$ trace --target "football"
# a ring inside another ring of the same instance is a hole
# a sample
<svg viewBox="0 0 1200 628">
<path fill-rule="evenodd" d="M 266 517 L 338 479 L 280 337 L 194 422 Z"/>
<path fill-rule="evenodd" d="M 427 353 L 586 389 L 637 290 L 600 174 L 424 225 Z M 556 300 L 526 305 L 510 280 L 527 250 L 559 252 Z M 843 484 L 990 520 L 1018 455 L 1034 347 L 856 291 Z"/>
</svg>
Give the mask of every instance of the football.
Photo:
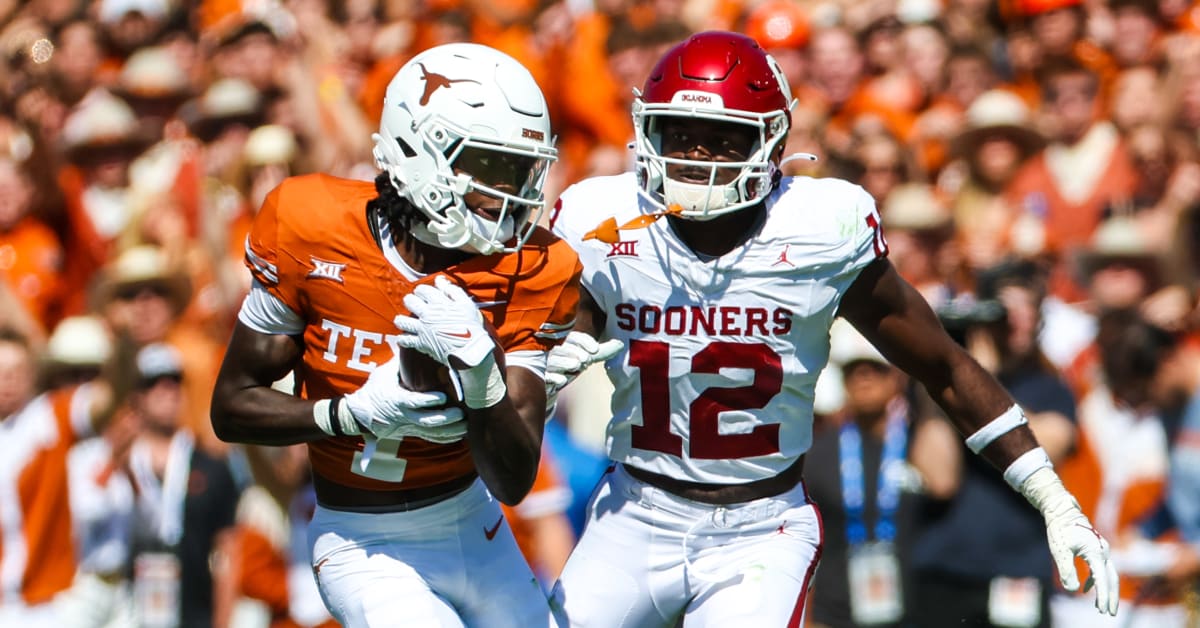
<svg viewBox="0 0 1200 628">
<path fill-rule="evenodd" d="M 450 403 L 458 403 L 460 400 L 451 381 L 449 367 L 419 350 L 399 347 L 399 381 L 406 389 L 422 392 L 444 392 Z M 493 355 L 502 372 L 506 369 L 505 355 L 500 343 L 497 330 L 486 317 L 483 324 L 495 343 Z"/>
</svg>

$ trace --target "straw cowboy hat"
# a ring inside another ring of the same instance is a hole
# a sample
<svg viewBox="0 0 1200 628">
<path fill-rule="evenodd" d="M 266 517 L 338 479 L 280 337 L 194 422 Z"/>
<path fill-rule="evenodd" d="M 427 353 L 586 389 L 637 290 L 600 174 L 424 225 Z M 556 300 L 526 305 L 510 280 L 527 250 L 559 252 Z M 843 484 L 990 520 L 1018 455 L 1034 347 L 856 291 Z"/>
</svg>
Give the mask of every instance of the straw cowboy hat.
<svg viewBox="0 0 1200 628">
<path fill-rule="evenodd" d="M 973 101 L 965 113 L 965 129 L 953 140 L 951 148 L 954 153 L 960 156 L 970 156 L 988 138 L 1000 135 L 1014 142 L 1021 150 L 1023 155 L 1027 157 L 1045 144 L 1045 140 L 1038 131 L 1034 129 L 1029 108 L 1021 98 L 1010 91 L 994 89 L 981 94 Z"/>
<path fill-rule="evenodd" d="M 127 153 L 131 158 L 149 146 L 152 140 L 141 128 L 131 106 L 105 89 L 96 89 L 86 95 L 75 107 L 64 122 L 61 138 L 66 158 L 73 162 L 85 162 L 102 154 Z"/>
<path fill-rule="evenodd" d="M 296 158 L 298 151 L 298 146 L 296 136 L 288 127 L 280 125 L 263 125 L 253 130 L 249 135 L 243 148 L 243 159 L 248 166 L 260 166 L 274 164 L 288 164 Z"/>
<path fill-rule="evenodd" d="M 108 329 L 98 316 L 85 315 L 64 318 L 56 325 L 47 343 L 42 358 L 46 368 L 98 367 L 108 360 L 112 353 L 113 345 Z"/>
<path fill-rule="evenodd" d="M 1142 234 L 1136 221 L 1130 217 L 1118 215 L 1106 219 L 1097 228 L 1088 247 L 1079 252 L 1076 257 L 1077 268 L 1082 278 L 1088 279 L 1103 267 L 1117 264 L 1121 264 L 1137 270 L 1145 275 L 1152 284 L 1160 280 L 1163 272 L 1163 260 L 1159 253 L 1151 248 Z"/>
<path fill-rule="evenodd" d="M 201 96 L 185 103 L 180 113 L 192 133 L 202 140 L 207 141 L 213 138 L 228 124 L 239 124 L 251 128 L 257 127 L 263 118 L 263 96 L 258 89 L 244 79 L 227 78 L 214 81 Z"/>
<path fill-rule="evenodd" d="M 894 188 L 887 196 L 882 205 L 881 214 L 885 228 L 913 231 L 934 231 L 949 227 L 953 217 L 950 208 L 937 194 L 932 185 L 924 183 L 905 183 Z"/>
<path fill-rule="evenodd" d="M 165 254 L 160 247 L 153 245 L 140 245 L 127 249 L 103 269 L 100 282 L 97 287 L 96 300 L 102 307 L 112 302 L 124 293 L 144 288 L 157 288 L 171 304 L 174 311 L 178 313 L 184 310 L 191 298 L 191 282 L 186 275 L 171 268 Z"/>
<path fill-rule="evenodd" d="M 157 46 L 139 48 L 125 62 L 118 76 L 113 92 L 127 101 L 176 101 L 181 102 L 189 97 L 192 91 L 187 76 L 175 56 L 164 47 Z"/>
</svg>

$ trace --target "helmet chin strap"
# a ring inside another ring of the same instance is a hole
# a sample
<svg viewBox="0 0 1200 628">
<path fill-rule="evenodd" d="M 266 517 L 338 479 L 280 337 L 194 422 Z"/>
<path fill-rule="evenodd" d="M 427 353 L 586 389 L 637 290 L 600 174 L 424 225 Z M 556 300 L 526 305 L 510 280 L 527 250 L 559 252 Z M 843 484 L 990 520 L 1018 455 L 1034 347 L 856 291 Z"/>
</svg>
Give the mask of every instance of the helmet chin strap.
<svg viewBox="0 0 1200 628">
<path fill-rule="evenodd" d="M 717 217 L 708 213 L 713 210 L 720 210 L 739 201 L 739 193 L 733 185 L 716 185 L 687 183 L 664 177 L 663 181 L 664 201 L 667 206 L 677 205 L 686 211 L 695 212 L 702 212 L 702 215 L 688 215 L 688 219 L 707 220 Z"/>
<path fill-rule="evenodd" d="M 478 254 L 487 255 L 497 251 L 502 247 L 495 243 L 508 241 L 514 234 L 514 219 L 506 214 L 498 224 L 472 212 L 464 212 L 461 208 L 453 207 L 446 211 L 442 219 L 437 221 L 432 220 L 425 224 L 414 225 L 412 232 L 415 238 L 427 244 L 441 248 L 458 249 Z M 479 233 L 489 234 L 496 233 L 492 239 L 481 237 Z"/>
</svg>

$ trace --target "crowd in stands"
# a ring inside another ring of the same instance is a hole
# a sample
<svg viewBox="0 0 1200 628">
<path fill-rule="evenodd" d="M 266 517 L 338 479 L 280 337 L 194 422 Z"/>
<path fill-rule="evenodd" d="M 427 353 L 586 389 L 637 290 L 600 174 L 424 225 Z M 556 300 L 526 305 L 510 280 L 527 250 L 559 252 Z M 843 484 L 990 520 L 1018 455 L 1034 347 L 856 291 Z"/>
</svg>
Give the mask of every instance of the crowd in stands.
<svg viewBox="0 0 1200 628">
<path fill-rule="evenodd" d="M 213 381 L 250 276 L 243 266 L 244 239 L 261 201 L 285 177 L 317 171 L 370 181 L 376 173 L 371 150 L 387 82 L 412 54 L 438 43 L 473 40 L 507 52 L 528 67 L 548 97 L 559 153 L 545 192 L 550 201 L 574 180 L 629 169 L 633 91 L 662 52 L 694 32 L 721 28 L 750 34 L 782 64 L 796 100 L 786 154 L 807 151 L 819 159 L 786 161 L 787 175 L 844 177 L 866 188 L 880 208 L 893 264 L 934 306 L 948 328 L 1013 392 L 1085 513 L 1112 544 L 1122 576 L 1122 626 L 1195 626 L 1200 556 L 1200 7 L 1187 0 L 0 0 L 0 626 L 67 616 L 71 626 L 318 626 L 330 622 L 312 582 L 303 527 L 314 503 L 303 448 L 233 447 L 216 439 L 208 417 Z M 889 625 L 939 626 L 957 616 L 989 626 L 1100 626 L 1088 599 L 1060 592 L 1036 513 L 964 446 L 936 410 L 881 358 L 847 331 L 835 333 L 833 360 L 818 391 L 818 435 L 806 471 L 825 513 L 828 545 L 808 618 L 818 626 Z M 603 469 L 604 378 L 584 377 L 566 391 L 548 430 L 542 473 L 530 499 L 508 513 L 535 569 L 549 588 L 572 546 L 592 484 Z M 901 609 L 880 610 L 855 591 L 839 476 L 839 433 L 849 423 L 860 426 L 868 503 L 887 485 L 902 496 L 890 520 L 902 545 Z M 884 459 L 897 433 L 901 460 Z"/>
</svg>

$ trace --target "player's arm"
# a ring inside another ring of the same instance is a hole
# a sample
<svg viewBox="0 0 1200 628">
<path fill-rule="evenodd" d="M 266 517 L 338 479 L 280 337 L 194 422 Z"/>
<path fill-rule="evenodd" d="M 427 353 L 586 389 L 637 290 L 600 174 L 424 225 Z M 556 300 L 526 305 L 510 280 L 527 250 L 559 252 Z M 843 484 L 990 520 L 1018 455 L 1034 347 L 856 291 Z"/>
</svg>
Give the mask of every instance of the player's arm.
<svg viewBox="0 0 1200 628">
<path fill-rule="evenodd" d="M 1055 559 L 1063 585 L 1072 591 L 1079 588 L 1072 555 L 1081 555 L 1090 566 L 1097 590 L 1097 609 L 1116 615 L 1118 592 L 1116 572 L 1110 560 L 1107 545 L 1080 510 L 1076 500 L 1064 489 L 1046 454 L 1037 441 L 1022 412 L 1005 389 L 946 332 L 925 299 L 901 277 L 886 258 L 878 258 L 864 268 L 843 297 L 838 313 L 849 321 L 894 364 L 922 383 L 934 400 L 943 408 L 961 434 L 966 435 L 968 446 L 1004 472 L 1005 479 L 1045 515 L 1051 552 Z"/>
<path fill-rule="evenodd" d="M 299 364 L 303 349 L 300 338 L 296 336 L 259 332 L 240 321 L 236 324 L 215 384 L 211 407 L 211 416 L 215 432 L 223 441 L 264 445 L 285 445 L 312 441 L 330 436 L 314 421 L 314 402 L 271 388 L 272 383 L 282 378 Z"/>
<path fill-rule="evenodd" d="M 866 266 L 844 296 L 839 307 L 839 314 L 848 320 L 894 364 L 922 383 L 933 399 L 945 411 L 961 434 L 971 435 L 1014 406 L 1014 401 L 1004 388 L 946 332 L 925 299 L 901 277 L 885 257 Z M 998 437 L 980 453 L 999 469 L 1005 469 L 1023 454 L 1038 446 L 1033 432 L 1023 424 Z"/>
<path fill-rule="evenodd" d="M 512 366 L 505 370 L 505 394 L 498 402 L 490 406 L 474 409 L 466 407 L 467 435 L 474 464 L 478 473 L 491 492 L 502 502 L 509 505 L 516 505 L 528 494 L 533 485 L 539 463 L 543 432 L 543 412 L 545 405 L 544 383 L 539 376 L 524 367 Z"/>
</svg>

